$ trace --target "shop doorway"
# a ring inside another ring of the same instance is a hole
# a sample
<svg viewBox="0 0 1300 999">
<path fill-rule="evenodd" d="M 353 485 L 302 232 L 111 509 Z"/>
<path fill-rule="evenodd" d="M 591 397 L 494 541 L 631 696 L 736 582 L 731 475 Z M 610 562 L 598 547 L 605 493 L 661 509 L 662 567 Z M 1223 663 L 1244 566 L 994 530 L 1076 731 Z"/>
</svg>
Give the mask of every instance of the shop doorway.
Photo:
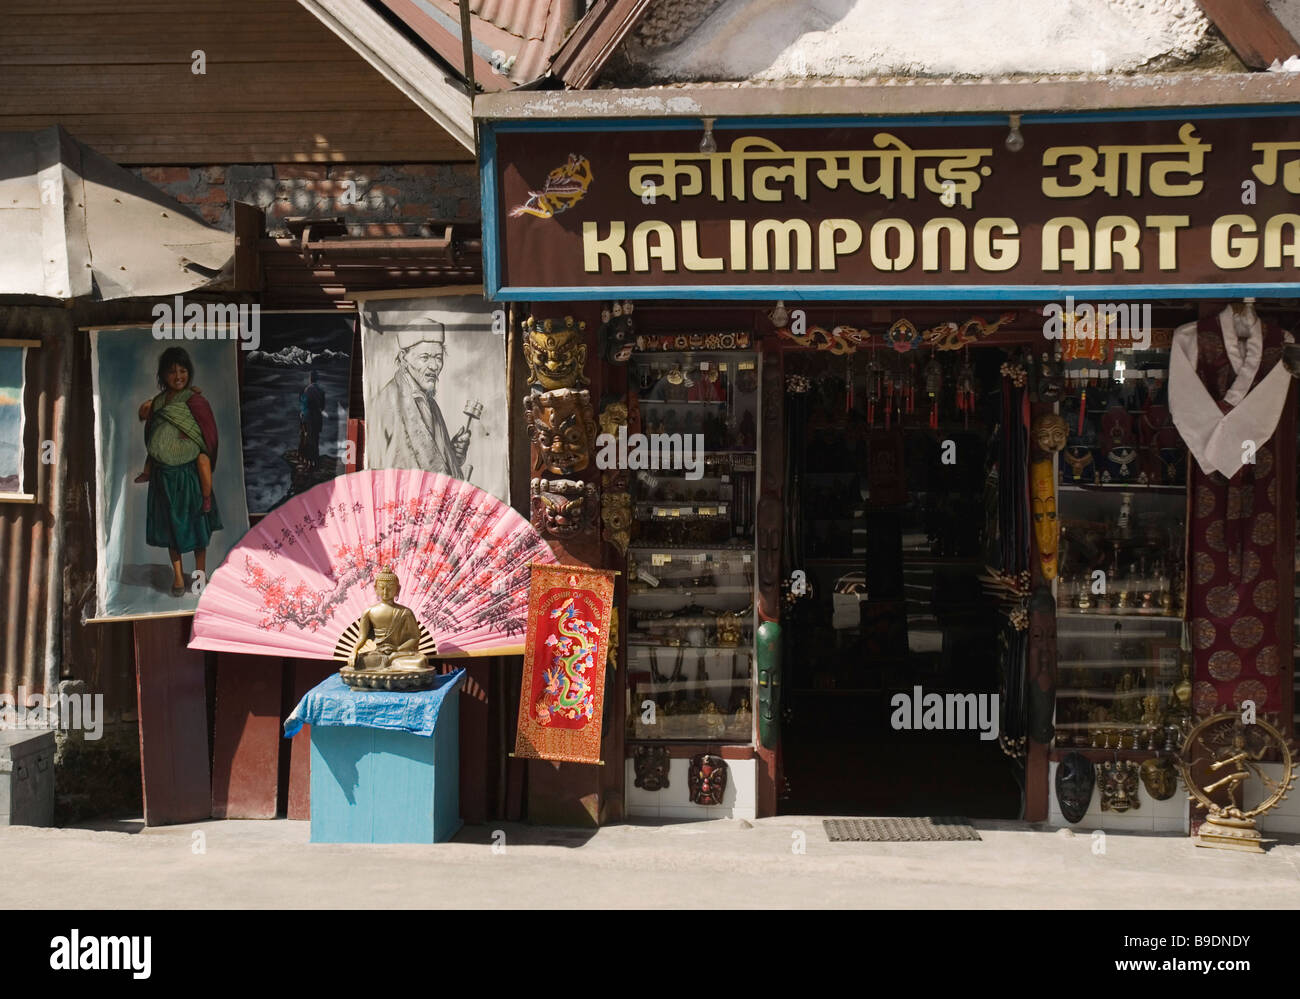
<svg viewBox="0 0 1300 999">
<path fill-rule="evenodd" d="M 1022 814 L 1022 772 L 994 734 L 1001 726 L 1000 673 L 1005 618 L 979 581 L 996 543 L 997 484 L 989 472 L 999 411 L 1003 350 L 987 347 L 945 354 L 880 352 L 844 358 L 811 351 L 787 352 L 785 577 L 792 579 L 783 612 L 784 666 L 781 811 L 788 814 L 958 815 L 976 818 L 1017 818 Z M 931 695 L 939 695 L 944 712 L 940 723 Z"/>
</svg>

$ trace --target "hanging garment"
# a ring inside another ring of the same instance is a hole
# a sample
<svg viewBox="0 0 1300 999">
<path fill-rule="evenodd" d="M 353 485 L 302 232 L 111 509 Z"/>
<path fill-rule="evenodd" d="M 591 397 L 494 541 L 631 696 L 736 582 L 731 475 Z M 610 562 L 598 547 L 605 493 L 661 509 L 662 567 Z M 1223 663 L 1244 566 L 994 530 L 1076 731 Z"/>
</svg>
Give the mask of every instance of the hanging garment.
<svg viewBox="0 0 1300 999">
<path fill-rule="evenodd" d="M 1229 305 L 1215 318 L 1187 324 L 1175 331 L 1171 352 L 1169 396 L 1174 423 L 1204 472 L 1216 471 L 1231 479 L 1243 466 L 1244 442 L 1251 441 L 1256 448 L 1272 438 L 1293 381 L 1281 362 L 1280 343 L 1265 353 L 1265 342 L 1273 343 L 1274 335 L 1265 336 L 1259 318 L 1251 311 L 1248 322 L 1240 323 Z M 1199 375 L 1203 344 L 1215 371 L 1216 392 Z M 1289 343 L 1290 334 L 1280 334 Z"/>
<path fill-rule="evenodd" d="M 1170 402 L 1176 424 L 1196 458 L 1188 468 L 1189 516 L 1187 583 L 1189 632 L 1194 658 L 1194 709 L 1202 716 L 1252 700 L 1261 714 L 1284 710 L 1282 662 L 1290 659 L 1292 622 L 1290 617 L 1295 511 L 1295 452 L 1289 445 L 1295 434 L 1296 402 L 1280 360 L 1287 333 L 1256 321 L 1236 324 L 1231 308 L 1221 314 L 1176 330 L 1171 361 Z M 1278 389 L 1279 371 L 1287 383 Z"/>
</svg>

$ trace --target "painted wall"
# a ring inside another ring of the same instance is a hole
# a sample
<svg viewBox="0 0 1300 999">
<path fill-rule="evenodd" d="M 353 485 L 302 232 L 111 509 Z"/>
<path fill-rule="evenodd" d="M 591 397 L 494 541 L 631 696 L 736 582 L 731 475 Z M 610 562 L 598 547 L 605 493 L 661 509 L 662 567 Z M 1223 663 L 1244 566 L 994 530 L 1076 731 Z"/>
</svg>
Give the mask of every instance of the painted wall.
<svg viewBox="0 0 1300 999">
<path fill-rule="evenodd" d="M 295 216 L 342 217 L 350 223 L 371 226 L 366 235 L 395 235 L 383 225 L 418 223 L 434 218 L 470 221 L 479 219 L 480 207 L 477 166 L 473 163 L 387 164 L 261 164 L 137 167 L 133 171 L 210 223 L 233 232 L 233 202 L 252 204 L 264 210 L 269 234 L 284 233 L 284 219 Z"/>
<path fill-rule="evenodd" d="M 778 0 L 725 0 L 696 6 L 677 4 L 673 15 L 647 19 L 622 48 L 623 72 L 643 81 L 777 80 L 804 77 L 854 79 L 875 76 L 965 76 L 1128 72 L 1183 69 L 1240 69 L 1240 65 L 1193 0 L 916 0 L 812 0 L 799 4 Z"/>
</svg>

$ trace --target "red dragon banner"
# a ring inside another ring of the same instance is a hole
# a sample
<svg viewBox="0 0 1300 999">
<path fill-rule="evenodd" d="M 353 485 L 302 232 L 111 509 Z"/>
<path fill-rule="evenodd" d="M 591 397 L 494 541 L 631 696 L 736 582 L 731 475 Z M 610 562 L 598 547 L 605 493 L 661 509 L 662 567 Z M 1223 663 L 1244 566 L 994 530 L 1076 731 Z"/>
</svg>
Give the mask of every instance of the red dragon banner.
<svg viewBox="0 0 1300 999">
<path fill-rule="evenodd" d="M 582 567 L 533 563 L 528 602 L 528 619 L 515 756 L 569 762 L 600 763 L 601 728 L 610 622 L 614 591 L 614 572 Z"/>
</svg>

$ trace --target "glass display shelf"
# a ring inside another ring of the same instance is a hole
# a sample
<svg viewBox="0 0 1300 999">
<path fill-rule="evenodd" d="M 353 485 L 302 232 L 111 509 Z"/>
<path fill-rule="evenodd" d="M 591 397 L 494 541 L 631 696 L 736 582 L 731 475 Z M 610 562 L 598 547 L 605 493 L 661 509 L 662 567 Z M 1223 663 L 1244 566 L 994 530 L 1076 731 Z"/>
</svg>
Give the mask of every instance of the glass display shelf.
<svg viewBox="0 0 1300 999">
<path fill-rule="evenodd" d="M 1180 747 L 1190 719 L 1190 683 L 1184 683 L 1186 663 L 1183 652 L 1185 487 L 1178 485 L 1125 483 L 1059 484 L 1058 513 L 1061 526 L 1057 588 L 1057 678 L 1054 751 L 1129 753 L 1137 760 Z"/>
<path fill-rule="evenodd" d="M 754 545 L 759 433 L 759 356 L 753 351 L 696 351 L 636 353 L 628 363 L 629 388 L 636 401 L 630 407 L 629 433 L 695 435 L 692 466 L 673 469 L 629 469 L 634 519 L 628 558 L 628 738 L 645 741 L 752 741 L 755 580 Z"/>
</svg>

